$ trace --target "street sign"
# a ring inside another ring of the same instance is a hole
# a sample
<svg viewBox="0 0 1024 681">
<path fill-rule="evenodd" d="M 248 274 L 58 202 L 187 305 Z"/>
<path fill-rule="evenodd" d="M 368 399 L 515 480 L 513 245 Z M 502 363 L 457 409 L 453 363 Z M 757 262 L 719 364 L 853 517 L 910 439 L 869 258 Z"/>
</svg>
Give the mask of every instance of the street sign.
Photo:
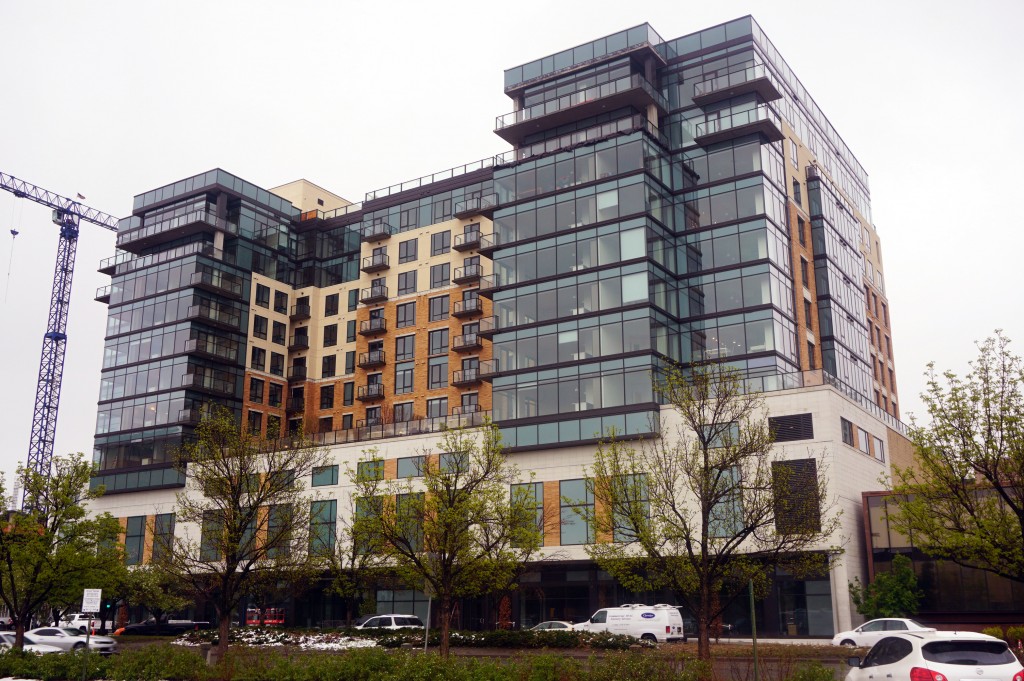
<svg viewBox="0 0 1024 681">
<path fill-rule="evenodd" d="M 102 589 L 84 589 L 83 591 L 82 612 L 88 614 L 94 614 L 99 612 L 102 596 Z"/>
</svg>

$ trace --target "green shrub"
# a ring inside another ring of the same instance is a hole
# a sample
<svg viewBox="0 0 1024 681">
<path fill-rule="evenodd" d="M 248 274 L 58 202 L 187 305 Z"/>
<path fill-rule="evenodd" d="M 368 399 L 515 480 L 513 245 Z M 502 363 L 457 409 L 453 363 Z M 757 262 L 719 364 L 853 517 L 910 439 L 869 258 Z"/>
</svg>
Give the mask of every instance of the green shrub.
<svg viewBox="0 0 1024 681">
<path fill-rule="evenodd" d="M 696 660 L 694 659 L 686 663 L 681 674 L 677 678 L 681 681 L 709 681 L 714 678 L 712 663 L 706 660 Z"/>
<path fill-rule="evenodd" d="M 1017 625 L 1019 626 L 1012 626 L 1007 628 L 1005 639 L 1011 647 L 1016 647 L 1020 642 L 1024 641 L 1024 626 Z"/>
<path fill-rule="evenodd" d="M 993 626 L 991 627 L 987 627 L 982 629 L 981 633 L 1001 639 L 1006 640 L 1002 626 Z"/>
<path fill-rule="evenodd" d="M 788 681 L 835 681 L 835 674 L 834 670 L 825 666 L 821 662 L 816 661 L 798 665 L 792 674 L 788 677 Z"/>
<path fill-rule="evenodd" d="M 108 671 L 108 678 L 117 681 L 191 681 L 204 678 L 207 669 L 204 657 L 198 649 L 166 644 L 157 644 L 126 650 L 111 659 Z"/>
</svg>

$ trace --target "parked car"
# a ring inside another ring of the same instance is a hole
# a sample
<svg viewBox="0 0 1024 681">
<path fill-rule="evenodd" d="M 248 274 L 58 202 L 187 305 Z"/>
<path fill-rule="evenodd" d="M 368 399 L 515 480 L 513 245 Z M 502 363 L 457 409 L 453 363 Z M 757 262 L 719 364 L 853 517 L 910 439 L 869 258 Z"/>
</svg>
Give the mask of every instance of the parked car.
<svg viewBox="0 0 1024 681">
<path fill-rule="evenodd" d="M 0 615 L 0 630 L 6 630 L 14 628 L 13 623 L 13 618 L 7 615 Z"/>
<path fill-rule="evenodd" d="M 69 627 L 40 627 L 25 633 L 36 642 L 55 646 L 64 651 L 84 649 L 86 645 L 86 635 L 77 629 Z M 114 639 L 104 636 L 89 636 L 88 649 L 105 654 L 110 654 L 117 651 L 117 644 Z"/>
<path fill-rule="evenodd" d="M 854 630 L 841 632 L 833 636 L 832 645 L 839 645 L 869 647 L 882 638 L 897 632 L 936 632 L 934 628 L 926 627 L 912 619 L 894 618 L 882 618 L 869 621 Z"/>
<path fill-rule="evenodd" d="M 848 658 L 850 668 L 845 681 L 866 681 L 870 679 L 906 679 L 910 681 L 942 681 L 971 678 L 987 681 L 1024 681 L 1024 668 L 1002 640 L 974 632 L 932 631 L 888 635 L 877 641 L 862 661 L 859 657 Z"/>
<path fill-rule="evenodd" d="M 96 618 L 82 613 L 73 613 L 65 616 L 61 621 L 61 626 L 77 629 L 84 633 L 89 626 L 95 628 L 98 621 Z"/>
<path fill-rule="evenodd" d="M 652 606 L 641 604 L 625 604 L 619 607 L 605 608 L 597 611 L 589 620 L 574 625 L 574 630 L 605 632 L 628 635 L 640 639 L 661 642 L 679 640 L 686 640 L 683 619 L 677 607 L 666 604 L 659 604 Z"/>
<path fill-rule="evenodd" d="M 379 615 L 369 618 L 363 623 L 356 626 L 357 629 L 378 629 L 382 628 L 387 629 L 424 628 L 423 622 L 417 617 L 412 615 L 394 614 L 389 614 L 385 615 Z"/>
<path fill-rule="evenodd" d="M 116 630 L 114 635 L 155 635 L 176 636 L 189 631 L 212 628 L 210 622 L 204 621 L 169 619 L 163 618 L 159 623 L 152 617 L 140 623 L 129 624 Z"/>
<path fill-rule="evenodd" d="M 566 621 L 545 621 L 531 628 L 530 631 L 570 631 L 574 629 L 573 623 Z"/>
<path fill-rule="evenodd" d="M 24 639 L 23 650 L 29 652 L 41 655 L 46 654 L 63 652 L 61 648 L 46 644 L 38 643 L 33 639 L 26 635 Z M 0 633 L 0 650 L 9 650 L 13 648 L 15 644 L 15 634 L 9 633 Z"/>
</svg>

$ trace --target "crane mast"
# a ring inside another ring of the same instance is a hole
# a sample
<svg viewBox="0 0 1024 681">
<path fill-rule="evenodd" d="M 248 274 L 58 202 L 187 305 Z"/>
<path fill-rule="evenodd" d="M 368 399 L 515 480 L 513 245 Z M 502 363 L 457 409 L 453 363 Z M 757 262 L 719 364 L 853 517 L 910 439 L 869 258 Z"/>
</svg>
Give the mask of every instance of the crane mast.
<svg viewBox="0 0 1024 681">
<path fill-rule="evenodd" d="M 117 232 L 117 218 L 14 177 L 0 172 L 0 188 L 12 192 L 16 197 L 25 198 L 53 209 L 52 220 L 60 229 L 46 333 L 43 338 L 26 467 L 30 470 L 45 476 L 50 475 L 67 339 L 66 329 L 71 298 L 71 290 L 80 222 L 83 220 Z M 39 501 L 32 497 L 26 488 L 22 502 L 23 511 L 37 508 Z"/>
</svg>

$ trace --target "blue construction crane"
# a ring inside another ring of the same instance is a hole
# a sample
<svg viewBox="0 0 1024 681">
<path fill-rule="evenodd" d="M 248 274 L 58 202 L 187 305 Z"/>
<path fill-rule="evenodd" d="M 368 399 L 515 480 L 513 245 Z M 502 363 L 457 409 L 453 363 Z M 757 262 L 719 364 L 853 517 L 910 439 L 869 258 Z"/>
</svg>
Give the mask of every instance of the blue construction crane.
<svg viewBox="0 0 1024 681">
<path fill-rule="evenodd" d="M 71 296 L 72 280 L 80 221 L 86 221 L 116 232 L 118 219 L 110 215 L 83 205 L 77 200 L 65 197 L 0 172 L 0 188 L 12 192 L 16 197 L 29 199 L 53 209 L 52 220 L 60 229 L 47 329 L 43 339 L 26 468 L 44 475 L 50 475 L 67 338 L 66 330 Z M 23 510 L 37 510 L 37 500 L 29 497 L 27 489 L 21 505 Z M 85 199 L 79 194 L 77 199 Z"/>
</svg>

